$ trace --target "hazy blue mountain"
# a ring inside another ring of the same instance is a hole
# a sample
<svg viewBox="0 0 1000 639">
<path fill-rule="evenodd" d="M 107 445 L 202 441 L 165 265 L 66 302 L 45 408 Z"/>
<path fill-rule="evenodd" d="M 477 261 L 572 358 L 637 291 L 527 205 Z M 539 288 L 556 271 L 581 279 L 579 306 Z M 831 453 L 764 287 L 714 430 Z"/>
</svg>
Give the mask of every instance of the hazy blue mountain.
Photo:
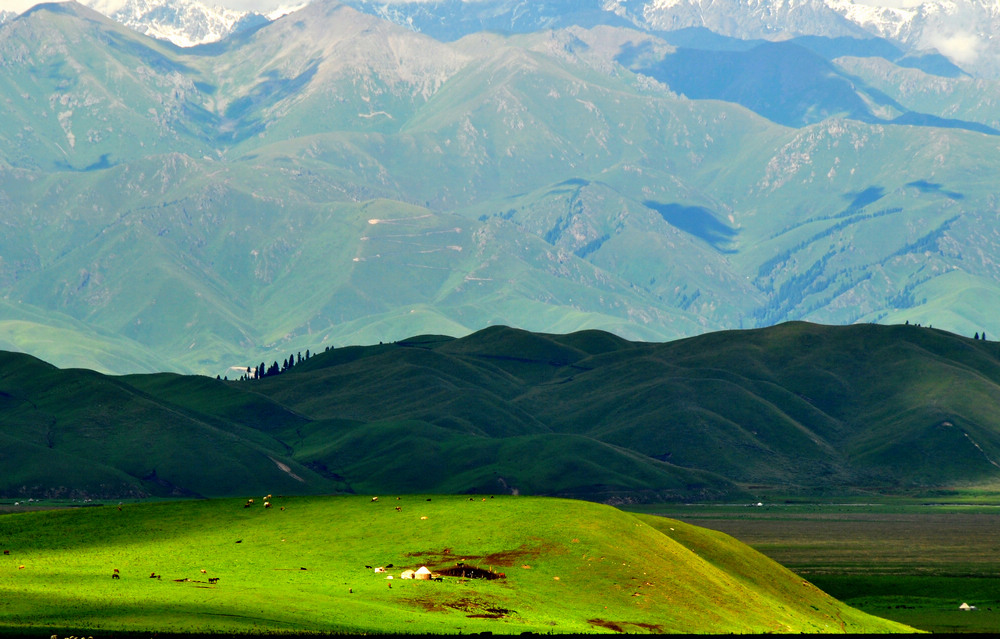
<svg viewBox="0 0 1000 639">
<path fill-rule="evenodd" d="M 832 60 L 848 55 L 855 57 L 894 57 L 902 54 L 885 41 L 871 43 L 847 38 L 839 42 L 825 38 L 798 38 L 787 42 L 761 42 L 745 50 L 717 40 L 718 49 L 705 50 L 680 47 L 658 59 L 642 48 L 624 51 L 617 61 L 635 71 L 664 82 L 674 90 L 692 99 L 715 99 L 740 104 L 779 124 L 800 127 L 837 116 L 870 122 L 884 121 L 888 123 L 958 128 L 994 135 L 998 131 L 980 123 L 911 112 L 880 90 L 869 87 L 840 69 Z M 882 119 L 874 112 L 881 107 L 898 111 L 903 115 Z"/>
<path fill-rule="evenodd" d="M 483 32 L 444 42 L 332 1 L 321 2 L 215 44 L 183 49 L 139 34 L 77 3 L 45 5 L 0 27 L 0 118 L 0 284 L 0 343 L 63 363 L 119 372 L 171 369 L 224 375 L 298 349 L 395 340 L 418 333 L 462 335 L 496 323 L 558 333 L 598 327 L 632 339 L 657 340 L 794 319 L 841 323 L 907 319 L 967 333 L 998 333 L 996 253 L 994 193 L 996 85 L 986 80 L 934 76 L 849 48 L 833 60 L 793 44 L 762 43 L 744 51 L 690 52 L 642 30 L 603 26 L 507 35 Z M 683 82 L 710 79 L 730 94 L 682 95 Z M 738 101 L 763 111 L 769 102 L 797 118 L 778 125 Z M 702 65 L 701 77 L 677 77 L 676 55 Z M 759 80 L 723 72 L 725 64 L 746 65 L 760 65 Z"/>
<path fill-rule="evenodd" d="M 579 26 L 589 28 L 601 25 L 635 27 L 636 23 L 609 10 L 603 0 L 546 0 L 535 2 L 520 0 L 487 0 L 479 2 L 468 2 L 464 0 L 416 0 L 388 3 L 375 0 L 347 0 L 343 3 L 366 13 L 372 14 L 443 41 L 452 41 L 473 33 L 488 31 L 511 34 Z"/>
</svg>

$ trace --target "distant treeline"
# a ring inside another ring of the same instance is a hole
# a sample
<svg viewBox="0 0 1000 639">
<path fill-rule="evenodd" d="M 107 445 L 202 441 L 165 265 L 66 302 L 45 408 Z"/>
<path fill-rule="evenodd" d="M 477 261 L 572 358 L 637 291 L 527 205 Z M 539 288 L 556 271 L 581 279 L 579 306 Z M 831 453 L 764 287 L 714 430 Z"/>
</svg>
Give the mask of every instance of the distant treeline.
<svg viewBox="0 0 1000 639">
<path fill-rule="evenodd" d="M 296 354 L 291 354 L 280 364 L 275 360 L 269 367 L 262 361 L 257 367 L 247 367 L 246 373 L 239 378 L 239 381 L 243 381 L 256 380 L 281 374 L 291 369 L 296 365 L 308 360 L 312 356 L 308 348 L 304 354 L 301 351 Z M 329 351 L 331 347 L 327 346 L 325 351 Z"/>
</svg>

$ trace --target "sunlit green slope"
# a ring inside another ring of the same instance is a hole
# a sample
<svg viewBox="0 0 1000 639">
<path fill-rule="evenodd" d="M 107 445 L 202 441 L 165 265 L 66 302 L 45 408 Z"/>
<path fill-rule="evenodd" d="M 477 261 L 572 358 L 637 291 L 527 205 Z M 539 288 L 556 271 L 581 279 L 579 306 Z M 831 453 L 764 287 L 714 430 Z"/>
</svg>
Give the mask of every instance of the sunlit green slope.
<svg viewBox="0 0 1000 639">
<path fill-rule="evenodd" d="M 272 498 L 267 510 L 258 494 L 250 509 L 239 499 L 98 507 L 64 511 L 0 516 L 0 537 L 11 553 L 0 562 L 0 628 L 10 630 L 102 632 L 128 630 L 175 632 L 393 632 L 397 633 L 646 632 L 740 633 L 779 632 L 907 632 L 908 627 L 869 616 L 841 604 L 777 564 L 727 536 L 666 519 L 638 516 L 587 502 L 517 497 L 393 496 L 337 498 Z M 401 571 L 426 566 L 438 573 L 459 563 L 504 575 L 494 580 L 443 577 L 441 581 L 401 580 Z"/>
</svg>

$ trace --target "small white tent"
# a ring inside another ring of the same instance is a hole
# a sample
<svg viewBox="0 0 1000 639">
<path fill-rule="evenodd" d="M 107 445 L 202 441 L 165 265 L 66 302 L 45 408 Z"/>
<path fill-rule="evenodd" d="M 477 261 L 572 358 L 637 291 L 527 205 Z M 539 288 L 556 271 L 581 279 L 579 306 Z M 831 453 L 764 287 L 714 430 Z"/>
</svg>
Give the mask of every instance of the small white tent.
<svg viewBox="0 0 1000 639">
<path fill-rule="evenodd" d="M 413 578 L 423 580 L 429 580 L 432 578 L 432 574 L 430 570 L 426 566 L 422 566 L 414 573 Z"/>
</svg>

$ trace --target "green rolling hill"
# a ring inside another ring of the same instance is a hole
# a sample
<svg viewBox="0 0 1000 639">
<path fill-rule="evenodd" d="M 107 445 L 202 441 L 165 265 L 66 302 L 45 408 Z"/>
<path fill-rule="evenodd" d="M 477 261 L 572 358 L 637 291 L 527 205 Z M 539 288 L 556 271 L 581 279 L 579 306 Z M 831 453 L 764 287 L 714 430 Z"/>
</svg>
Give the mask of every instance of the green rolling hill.
<svg viewBox="0 0 1000 639">
<path fill-rule="evenodd" d="M 111 377 L 80 369 L 60 370 L 24 354 L 5 353 L 0 375 L 1 494 L 12 496 L 223 496 L 265 491 L 287 494 L 417 492 L 553 495 L 613 503 L 884 493 L 928 494 L 961 488 L 994 486 L 1000 473 L 1000 436 L 995 417 L 1000 399 L 1000 345 L 913 325 L 836 327 L 790 322 L 769 329 L 719 332 L 665 343 L 632 342 L 598 330 L 557 336 L 495 326 L 462 338 L 427 336 L 367 347 L 344 347 L 296 357 L 286 371 L 259 379 L 232 381 L 167 373 Z"/>
<path fill-rule="evenodd" d="M 271 508 L 243 507 L 245 498 L 86 508 L 0 516 L 0 537 L 11 554 L 0 561 L 1 631 L 21 633 L 300 633 L 393 634 L 682 632 L 695 633 L 748 632 L 816 633 L 913 632 L 907 626 L 874 617 L 842 604 L 773 561 L 724 534 L 659 517 L 632 514 L 598 504 L 554 499 L 500 497 L 473 501 L 460 496 L 403 495 L 398 501 L 385 493 L 377 503 L 368 497 L 273 497 Z M 425 566 L 441 576 L 439 581 L 403 580 L 400 574 Z M 461 578 L 460 566 L 499 578 Z"/>
</svg>

